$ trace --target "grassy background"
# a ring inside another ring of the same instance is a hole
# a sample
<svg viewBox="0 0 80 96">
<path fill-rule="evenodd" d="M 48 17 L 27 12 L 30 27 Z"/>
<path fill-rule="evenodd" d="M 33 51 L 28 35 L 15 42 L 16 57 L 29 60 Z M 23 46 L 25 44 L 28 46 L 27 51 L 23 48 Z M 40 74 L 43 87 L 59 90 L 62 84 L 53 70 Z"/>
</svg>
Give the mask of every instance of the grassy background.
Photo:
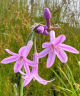
<svg viewBox="0 0 80 96">
<path fill-rule="evenodd" d="M 53 82 L 45 86 L 40 84 L 36 81 L 31 81 L 31 83 L 24 88 L 24 96 L 79 96 L 80 92 L 80 64 L 78 64 L 78 63 L 80 56 L 80 55 L 76 55 L 71 53 L 66 52 L 68 56 L 68 62 L 65 64 L 63 64 L 56 58 L 54 65 L 51 68 L 47 69 L 46 66 L 46 60 L 47 58 L 45 57 L 41 59 L 40 60 L 39 71 L 39 75 L 45 79 L 48 80 L 54 78 L 57 79 Z M 45 21 L 42 15 L 38 17 L 35 16 L 36 11 L 37 9 L 35 4 L 34 11 L 32 8 L 31 13 L 29 13 L 28 6 L 26 8 L 25 3 L 23 7 L 21 2 L 21 5 L 19 9 L 18 6 L 18 2 L 14 0 L 14 2 L 11 2 L 11 0 L 2 0 L 4 1 L 0 1 L 0 61 L 4 58 L 10 56 L 10 55 L 3 50 L 7 48 L 17 53 L 20 47 L 23 46 L 24 46 L 26 39 L 28 35 L 31 31 L 30 28 L 34 22 L 45 24 Z M 19 92 L 20 80 L 20 73 L 14 74 L 13 69 L 14 63 L 10 64 L 4 65 L 0 63 L 0 96 L 19 96 Z M 54 9 L 51 9 L 52 16 L 51 19 L 51 24 L 53 25 L 58 23 L 60 25 L 61 29 L 57 29 L 56 32 L 56 36 L 57 36 L 61 34 L 65 34 L 67 39 L 65 42 L 65 43 L 74 47 L 79 50 L 80 50 L 80 28 L 74 27 L 70 27 L 68 23 L 61 23 L 59 19 L 60 13 L 60 8 L 57 12 L 54 7 Z M 43 36 L 39 34 L 37 36 L 37 48 L 39 53 L 42 49 L 41 44 L 44 42 L 49 41 L 49 36 Z M 33 50 L 31 50 L 29 57 L 30 58 L 32 58 Z M 40 7 L 39 10 L 41 10 Z M 56 13 L 54 12 L 56 11 Z"/>
</svg>

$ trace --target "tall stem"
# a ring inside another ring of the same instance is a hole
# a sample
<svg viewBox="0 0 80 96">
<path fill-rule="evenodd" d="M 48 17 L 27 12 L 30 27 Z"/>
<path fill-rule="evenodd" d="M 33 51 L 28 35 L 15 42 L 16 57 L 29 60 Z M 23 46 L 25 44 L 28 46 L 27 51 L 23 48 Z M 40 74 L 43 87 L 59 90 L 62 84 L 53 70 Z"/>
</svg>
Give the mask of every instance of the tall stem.
<svg viewBox="0 0 80 96">
<path fill-rule="evenodd" d="M 24 80 L 25 79 L 21 78 L 20 85 L 20 96 L 23 96 L 23 84 Z M 22 72 L 24 72 L 24 67 L 22 67 Z"/>
<path fill-rule="evenodd" d="M 36 33 L 34 33 L 34 52 L 38 53 L 37 52 L 36 43 Z"/>
<path fill-rule="evenodd" d="M 25 79 L 21 78 L 20 83 L 20 96 L 23 96 L 23 84 L 24 80 Z M 31 36 L 32 36 L 31 40 L 33 40 L 33 32 L 29 34 L 27 38 L 26 43 L 27 45 L 27 43 Z M 23 66 L 22 68 L 22 72 L 24 72 L 25 71 Z"/>
<path fill-rule="evenodd" d="M 31 36 L 32 36 L 31 40 L 33 37 L 33 32 L 31 32 L 28 36 L 25 44 L 27 44 L 28 41 Z"/>
</svg>

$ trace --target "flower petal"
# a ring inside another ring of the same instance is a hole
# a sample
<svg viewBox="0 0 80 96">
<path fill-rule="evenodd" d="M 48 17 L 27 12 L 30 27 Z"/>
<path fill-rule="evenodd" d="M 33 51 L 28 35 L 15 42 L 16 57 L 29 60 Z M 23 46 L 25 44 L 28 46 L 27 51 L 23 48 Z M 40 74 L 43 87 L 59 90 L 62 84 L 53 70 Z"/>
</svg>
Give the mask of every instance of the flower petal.
<svg viewBox="0 0 80 96">
<path fill-rule="evenodd" d="M 33 61 L 35 61 L 36 65 L 37 66 L 32 67 L 32 74 L 38 74 L 38 62 L 39 58 L 37 57 L 38 53 L 34 53 L 33 57 Z"/>
<path fill-rule="evenodd" d="M 1 61 L 1 63 L 5 64 L 13 62 L 17 60 L 18 58 L 18 56 L 11 56 L 7 58 L 6 58 Z"/>
<path fill-rule="evenodd" d="M 65 35 L 61 35 L 56 38 L 54 40 L 53 44 L 56 45 L 57 45 L 65 41 L 66 39 Z"/>
<path fill-rule="evenodd" d="M 5 49 L 5 51 L 12 55 L 17 56 L 19 55 L 13 52 L 8 49 Z"/>
<path fill-rule="evenodd" d="M 44 57 L 45 56 L 49 53 L 50 49 L 51 48 L 47 48 L 45 49 L 39 53 L 37 57 L 40 58 Z"/>
<path fill-rule="evenodd" d="M 47 63 L 47 68 L 50 68 L 54 63 L 55 58 L 55 54 L 54 50 L 52 51 L 50 51 L 48 56 Z"/>
<path fill-rule="evenodd" d="M 34 60 L 37 64 L 39 60 L 37 56 L 38 56 L 38 55 L 37 51 L 35 54 L 34 52 L 33 58 L 33 62 Z"/>
<path fill-rule="evenodd" d="M 25 73 L 20 70 L 19 72 L 21 75 L 25 75 L 23 77 L 27 74 Z"/>
<path fill-rule="evenodd" d="M 19 54 L 25 57 L 28 55 L 31 49 L 33 44 L 32 40 L 28 41 L 28 42 L 27 46 L 25 46 L 21 48 L 20 47 Z"/>
<path fill-rule="evenodd" d="M 38 72 L 38 65 L 34 66 L 36 67 L 32 67 L 32 74 L 36 74 L 37 76 Z"/>
<path fill-rule="evenodd" d="M 48 42 L 47 42 L 42 44 L 42 48 L 45 48 L 50 46 L 52 44 Z"/>
<path fill-rule="evenodd" d="M 37 63 L 34 61 L 32 61 L 28 59 L 26 59 L 27 64 L 30 66 L 31 66 L 35 67 Z"/>
<path fill-rule="evenodd" d="M 25 72 L 28 74 L 26 75 L 30 75 L 30 71 L 29 67 L 27 63 L 25 63 L 24 66 Z"/>
<path fill-rule="evenodd" d="M 37 28 L 38 32 L 41 34 L 44 32 L 44 28 L 45 27 L 41 26 Z"/>
<path fill-rule="evenodd" d="M 26 75 L 24 76 L 20 76 L 24 79 L 26 79 L 30 77 Z M 22 75 L 23 75 L 23 74 L 22 73 Z"/>
<path fill-rule="evenodd" d="M 53 42 L 55 38 L 55 31 L 50 31 L 50 42 Z"/>
<path fill-rule="evenodd" d="M 42 33 L 45 35 L 48 35 L 49 32 L 46 30 Z"/>
<path fill-rule="evenodd" d="M 45 31 L 46 30 L 49 28 L 45 25 L 43 25 Z"/>
<path fill-rule="evenodd" d="M 14 66 L 14 72 L 16 73 L 20 71 L 23 65 L 23 63 L 22 62 L 16 61 L 15 65 Z"/>
<path fill-rule="evenodd" d="M 44 85 L 45 85 L 50 81 L 45 80 L 39 76 L 37 75 L 35 75 L 35 79 L 40 83 Z"/>
<path fill-rule="evenodd" d="M 68 52 L 79 54 L 79 51 L 72 47 L 68 45 L 64 44 L 60 44 L 59 46 L 61 46 L 59 47 L 66 51 L 70 51 Z"/>
<path fill-rule="evenodd" d="M 19 55 L 23 56 L 23 53 L 26 47 L 27 46 L 24 46 L 20 48 L 19 51 Z"/>
<path fill-rule="evenodd" d="M 58 57 L 62 63 L 66 63 L 68 59 L 66 54 L 63 50 L 59 49 L 56 51 L 57 58 Z"/>
<path fill-rule="evenodd" d="M 32 79 L 32 77 L 25 79 L 23 85 L 24 87 L 29 84 Z"/>
</svg>

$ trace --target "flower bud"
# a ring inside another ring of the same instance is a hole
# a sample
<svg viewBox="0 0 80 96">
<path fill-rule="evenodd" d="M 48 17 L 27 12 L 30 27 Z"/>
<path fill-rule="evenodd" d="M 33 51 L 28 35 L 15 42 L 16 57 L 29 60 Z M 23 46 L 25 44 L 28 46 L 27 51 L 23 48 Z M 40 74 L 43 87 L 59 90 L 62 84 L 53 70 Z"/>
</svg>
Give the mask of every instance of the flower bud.
<svg viewBox="0 0 80 96">
<path fill-rule="evenodd" d="M 45 19 L 50 19 L 51 16 L 50 11 L 48 8 L 45 8 L 43 15 Z"/>
<path fill-rule="evenodd" d="M 41 34 L 44 32 L 44 28 L 45 27 L 41 26 L 37 28 L 38 32 Z"/>
<path fill-rule="evenodd" d="M 48 35 L 48 31 L 46 29 L 43 33 L 44 35 Z"/>
</svg>

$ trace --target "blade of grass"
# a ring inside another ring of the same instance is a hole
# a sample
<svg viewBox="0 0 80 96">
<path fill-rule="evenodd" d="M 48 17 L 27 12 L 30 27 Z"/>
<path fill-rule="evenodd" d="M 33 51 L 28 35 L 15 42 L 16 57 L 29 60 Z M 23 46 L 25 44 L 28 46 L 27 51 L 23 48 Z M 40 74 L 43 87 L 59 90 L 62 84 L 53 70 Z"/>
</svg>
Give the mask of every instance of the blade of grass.
<svg viewBox="0 0 80 96">
<path fill-rule="evenodd" d="M 59 86 L 53 85 L 54 86 L 55 86 L 60 89 L 64 91 L 68 91 L 68 92 L 72 93 L 72 91 L 66 88 L 64 88 Z"/>
<path fill-rule="evenodd" d="M 71 87 L 73 92 L 75 95 L 73 96 L 77 96 L 76 91 L 73 86 L 72 82 L 69 80 L 67 76 L 64 72 L 60 67 L 58 67 L 59 69 L 67 80 Z"/>
<path fill-rule="evenodd" d="M 68 64 L 66 63 L 67 68 L 70 73 L 73 83 L 75 83 L 75 81 L 71 70 Z"/>
<path fill-rule="evenodd" d="M 58 78 L 65 88 L 67 88 L 66 84 L 64 82 L 56 72 L 52 69 L 50 70 L 53 71 L 57 78 Z"/>
</svg>

